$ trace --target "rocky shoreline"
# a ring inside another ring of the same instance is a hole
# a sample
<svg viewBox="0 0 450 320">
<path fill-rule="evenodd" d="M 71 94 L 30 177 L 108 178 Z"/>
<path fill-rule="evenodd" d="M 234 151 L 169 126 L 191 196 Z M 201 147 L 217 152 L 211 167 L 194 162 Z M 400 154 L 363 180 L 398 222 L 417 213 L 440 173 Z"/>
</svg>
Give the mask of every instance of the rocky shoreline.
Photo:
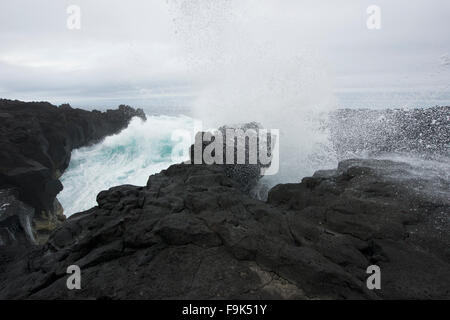
<svg viewBox="0 0 450 320">
<path fill-rule="evenodd" d="M 448 182 L 440 187 L 444 193 L 428 192 L 433 186 L 408 164 L 384 160 L 348 160 L 340 163 L 336 170 L 319 172 L 297 184 L 283 184 L 271 189 L 267 202 L 256 200 L 242 192 L 238 183 L 226 175 L 222 165 L 175 165 L 151 177 L 145 187 L 123 185 L 100 193 L 97 198 L 98 206 L 72 216 L 51 234 L 48 243 L 20 253 L 11 249 L 2 251 L 0 263 L 0 299 L 299 299 L 450 299 L 450 238 Z M 382 270 L 382 290 L 369 291 L 366 286 L 366 267 L 377 264 Z M 74 263 L 82 269 L 82 289 L 70 291 L 66 286 L 66 268 Z"/>
<path fill-rule="evenodd" d="M 73 215 L 53 231 L 45 244 L 29 246 L 12 245 L 0 247 L 0 299 L 450 299 L 450 181 L 422 167 L 396 161 L 367 159 L 348 159 L 340 162 L 335 170 L 321 170 L 297 183 L 278 185 L 270 190 L 267 201 L 256 200 L 248 194 L 248 185 L 242 185 L 242 176 L 222 165 L 190 164 L 176 164 L 149 178 L 146 186 L 121 185 L 99 193 L 96 207 Z M 70 264 L 80 266 L 82 277 L 80 290 L 67 290 L 67 268 Z M 382 283 L 380 290 L 369 290 L 366 285 L 367 269 L 371 265 L 380 266 Z"/>
<path fill-rule="evenodd" d="M 46 102 L 25 102 L 0 99 L 0 201 L 3 205 L 0 217 L 0 243 L 9 244 L 16 242 L 24 244 L 37 242 L 44 243 L 48 237 L 49 233 L 57 227 L 64 219 L 61 206 L 55 197 L 62 189 L 62 183 L 58 180 L 70 163 L 71 150 L 98 142 L 106 136 L 117 133 L 128 126 L 129 121 L 136 116 L 146 119 L 143 111 L 122 105 L 116 110 L 109 110 L 105 112 L 74 109 L 67 104 L 57 107 Z"/>
</svg>

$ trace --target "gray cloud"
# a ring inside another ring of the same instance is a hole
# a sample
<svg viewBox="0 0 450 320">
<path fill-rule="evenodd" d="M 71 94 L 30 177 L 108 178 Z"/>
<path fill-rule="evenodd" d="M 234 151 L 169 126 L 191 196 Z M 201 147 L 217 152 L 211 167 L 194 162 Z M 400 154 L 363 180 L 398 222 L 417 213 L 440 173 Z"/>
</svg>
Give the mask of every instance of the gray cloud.
<svg viewBox="0 0 450 320">
<path fill-rule="evenodd" d="M 283 50 L 300 50 L 305 47 L 310 47 L 321 56 L 337 90 L 352 90 L 368 88 L 432 89 L 448 91 L 449 65 L 442 62 L 442 56 L 450 54 L 450 44 L 448 39 L 450 4 L 448 0 L 423 1 L 387 0 L 319 1 L 231 1 L 229 6 L 223 1 L 190 0 L 188 11 L 192 17 L 182 17 L 179 9 L 188 4 L 182 0 L 155 1 L 85 0 L 58 1 L 46 0 L 16 0 L 0 2 L 0 96 L 32 100 L 49 100 L 56 103 L 73 101 L 77 104 L 103 105 L 117 101 L 146 103 L 149 99 L 158 99 L 168 96 L 183 97 L 191 94 L 196 80 L 189 67 L 196 55 L 186 59 L 186 45 L 197 46 L 198 51 L 212 42 L 226 43 L 227 39 L 221 38 L 219 18 L 241 21 L 236 30 L 243 29 L 256 40 L 275 39 Z M 380 5 L 382 12 L 382 30 L 373 31 L 366 29 L 366 7 L 372 4 Z M 82 8 L 82 29 L 71 31 L 66 28 L 66 7 L 72 3 Z M 183 43 L 179 38 L 187 34 L 188 40 Z M 210 17 L 201 16 L 202 12 L 213 13 Z M 208 11 L 208 6 L 217 6 L 216 10 Z"/>
</svg>

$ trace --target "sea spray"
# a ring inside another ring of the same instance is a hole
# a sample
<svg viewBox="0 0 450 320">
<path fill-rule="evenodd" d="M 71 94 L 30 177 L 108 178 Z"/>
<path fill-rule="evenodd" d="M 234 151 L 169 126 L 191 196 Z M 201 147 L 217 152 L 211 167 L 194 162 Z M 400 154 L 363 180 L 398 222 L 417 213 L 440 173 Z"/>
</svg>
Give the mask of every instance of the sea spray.
<svg viewBox="0 0 450 320">
<path fill-rule="evenodd" d="M 61 178 L 64 188 L 57 197 L 63 206 L 65 215 L 69 216 L 74 213 L 91 208 L 96 205 L 96 197 L 99 192 L 115 186 L 124 184 L 145 185 L 150 175 L 159 172 L 174 163 L 173 149 L 176 145 L 180 149 L 189 150 L 190 140 L 173 141 L 172 134 L 175 130 L 183 129 L 189 132 L 193 132 L 195 123 L 194 119 L 184 116 L 155 116 L 147 115 L 147 122 L 135 117 L 127 128 L 118 134 L 107 137 L 101 142 L 93 146 L 81 148 L 73 151 L 69 167 Z M 188 152 L 184 155 L 188 158 Z M 188 160 L 182 158 L 176 160 Z"/>
<path fill-rule="evenodd" d="M 218 0 L 212 5 L 210 1 L 197 0 L 191 1 L 176 0 L 170 2 L 174 17 L 175 30 L 182 47 L 185 51 L 183 55 L 190 68 L 198 94 L 193 104 L 193 116 L 201 120 L 206 127 L 240 124 L 255 121 L 262 124 L 266 129 L 280 129 L 280 173 L 270 179 L 270 184 L 281 182 L 296 182 L 320 168 L 332 167 L 336 165 L 336 159 L 328 137 L 328 132 L 325 125 L 328 113 L 335 105 L 327 70 L 307 32 L 309 22 L 293 24 L 291 20 L 273 22 L 269 19 L 269 15 L 258 7 L 254 1 L 232 1 Z M 290 7 L 282 6 L 274 6 L 272 1 L 265 2 L 271 10 L 280 10 L 280 15 L 284 14 Z"/>
</svg>

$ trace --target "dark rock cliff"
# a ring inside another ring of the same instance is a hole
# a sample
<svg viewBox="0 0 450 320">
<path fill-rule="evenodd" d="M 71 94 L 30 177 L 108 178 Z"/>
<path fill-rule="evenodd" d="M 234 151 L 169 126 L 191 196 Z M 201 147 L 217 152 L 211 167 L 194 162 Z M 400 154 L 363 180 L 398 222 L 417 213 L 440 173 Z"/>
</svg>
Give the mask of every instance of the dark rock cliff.
<svg viewBox="0 0 450 320">
<path fill-rule="evenodd" d="M 0 234 L 4 243 L 13 242 L 17 239 L 32 239 L 29 235 L 25 237 L 23 233 L 28 229 L 26 220 L 31 222 L 34 236 L 38 242 L 43 242 L 51 231 L 64 219 L 61 207 L 55 196 L 62 190 L 62 185 L 58 179 L 69 165 L 71 150 L 97 142 L 106 136 L 117 133 L 127 126 L 132 117 L 137 116 L 145 119 L 145 115 L 142 110 L 136 110 L 127 106 L 121 106 L 116 110 L 109 110 L 105 112 L 74 109 L 67 105 L 57 107 L 45 102 L 25 102 L 0 99 L 0 197 L 9 197 L 9 202 L 5 199 L 3 203 L 21 202 L 22 209 L 16 218 L 18 222 L 14 228 L 7 228 L 8 223 L 14 219 L 11 214 L 0 211 Z"/>
<path fill-rule="evenodd" d="M 224 165 L 175 165 L 149 178 L 147 186 L 141 187 L 125 185 L 101 192 L 97 198 L 98 206 L 72 216 L 50 235 L 48 243 L 25 252 L 6 250 L 0 253 L 0 298 L 73 299 L 105 298 L 118 299 L 241 299 L 245 298 L 308 299 L 418 299 L 450 299 L 450 206 L 448 180 L 435 185 L 427 173 L 405 163 L 379 160 L 349 160 L 340 163 L 336 170 L 318 172 L 300 183 L 279 185 L 271 189 L 267 203 L 253 199 L 241 191 L 241 185 L 226 174 Z M 381 268 L 382 278 L 381 290 L 369 291 L 366 286 L 366 268 L 374 263 Z M 81 268 L 81 290 L 67 290 L 67 267 L 73 263 Z"/>
</svg>

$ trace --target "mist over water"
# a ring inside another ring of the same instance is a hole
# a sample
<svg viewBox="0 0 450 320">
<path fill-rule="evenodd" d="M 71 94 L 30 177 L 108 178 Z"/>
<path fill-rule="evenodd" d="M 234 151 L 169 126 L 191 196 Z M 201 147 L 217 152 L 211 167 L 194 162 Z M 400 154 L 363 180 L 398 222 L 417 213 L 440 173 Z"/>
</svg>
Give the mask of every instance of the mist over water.
<svg viewBox="0 0 450 320">
<path fill-rule="evenodd" d="M 296 21 L 295 27 L 289 19 L 282 23 L 268 19 L 268 12 L 258 10 L 254 1 L 234 1 L 220 0 L 211 5 L 209 1 L 202 0 L 186 1 L 172 1 L 172 7 L 177 35 L 185 51 L 184 55 L 195 79 L 195 83 L 198 94 L 193 103 L 193 114 L 195 118 L 200 119 L 206 128 L 257 121 L 266 129 L 280 129 L 280 171 L 276 176 L 268 177 L 272 184 L 278 182 L 296 182 L 319 168 L 335 166 L 336 161 L 326 129 L 321 125 L 326 121 L 327 113 L 335 108 L 335 101 L 327 69 L 307 33 L 307 23 L 303 26 Z M 268 10 L 287 10 L 287 7 L 278 6 L 274 3 Z"/>
<path fill-rule="evenodd" d="M 173 20 L 174 33 L 182 51 L 180 55 L 189 69 L 194 95 L 189 98 L 190 117 L 182 116 L 161 106 L 157 116 L 148 114 L 146 123 L 136 118 L 131 122 L 128 128 L 94 146 L 75 150 L 69 167 L 62 177 L 64 188 L 58 197 L 68 215 L 96 206 L 96 196 L 99 192 L 121 184 L 145 185 L 149 175 L 156 173 L 179 161 L 171 156 L 175 147 L 188 150 L 190 142 L 185 140 L 182 146 L 171 138 L 174 132 L 181 129 L 194 135 L 200 121 L 204 129 L 256 121 L 268 129 L 278 129 L 280 133 L 279 174 L 264 177 L 261 183 L 269 187 L 279 183 L 296 182 L 320 169 L 336 168 L 338 157 L 331 139 L 330 116 L 338 107 L 329 70 L 308 30 L 310 26 L 305 12 L 295 19 L 271 20 L 270 10 L 278 10 L 289 18 L 288 7 L 281 5 L 279 1 L 268 1 L 262 10 L 254 0 L 169 0 L 168 4 Z M 386 154 L 379 157 L 411 163 L 421 168 L 420 172 L 437 178 L 449 168 L 438 161 L 420 161 L 405 150 L 407 155 Z M 362 98 L 354 94 L 346 97 L 346 105 L 339 104 L 340 108 L 353 105 L 352 99 L 356 97 L 355 108 Z M 367 136 L 367 129 L 358 122 L 354 132 L 357 137 Z M 393 100 L 391 96 L 380 102 L 379 108 L 392 107 Z M 366 157 L 364 151 L 351 157 Z M 370 97 L 368 104 L 372 104 L 375 97 Z"/>
<path fill-rule="evenodd" d="M 216 1 L 191 0 L 187 1 L 169 1 L 169 7 L 174 18 L 173 24 L 185 61 L 191 73 L 196 94 L 194 100 L 190 101 L 192 118 L 181 116 L 148 116 L 146 123 L 136 118 L 131 122 L 128 128 L 96 145 L 74 151 L 69 167 L 62 177 L 64 188 L 58 197 L 68 215 L 94 206 L 96 195 L 101 191 L 120 184 L 145 185 L 149 175 L 156 173 L 174 163 L 171 153 L 177 143 L 171 139 L 173 131 L 183 129 L 193 133 L 199 129 L 196 121 L 200 120 L 204 129 L 256 121 L 266 128 L 280 130 L 280 170 L 278 174 L 264 178 L 262 182 L 270 186 L 282 182 L 298 182 L 302 177 L 312 174 L 315 170 L 336 166 L 336 158 L 324 124 L 329 111 L 334 109 L 334 98 L 326 70 L 319 56 L 302 32 L 293 32 L 289 24 L 275 26 L 265 18 L 266 13 L 251 9 L 252 1 L 236 1 L 220 0 Z M 188 151 L 189 141 L 185 141 L 186 146 L 180 146 Z"/>
</svg>

